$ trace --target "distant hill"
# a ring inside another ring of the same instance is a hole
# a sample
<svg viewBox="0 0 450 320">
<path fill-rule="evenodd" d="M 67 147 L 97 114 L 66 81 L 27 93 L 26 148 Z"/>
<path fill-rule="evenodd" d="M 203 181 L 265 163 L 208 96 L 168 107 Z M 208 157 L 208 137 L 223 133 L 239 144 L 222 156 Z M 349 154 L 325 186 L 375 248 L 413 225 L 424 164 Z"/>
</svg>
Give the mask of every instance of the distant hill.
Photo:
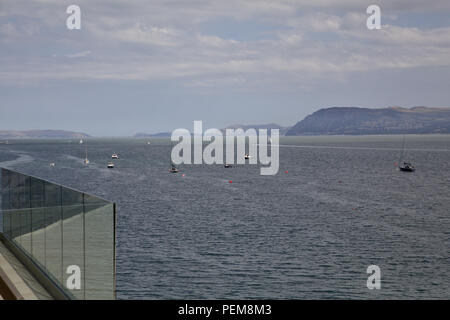
<svg viewBox="0 0 450 320">
<path fill-rule="evenodd" d="M 274 123 L 269 123 L 271 124 L 255 125 L 239 125 L 239 124 L 227 126 L 226 128 L 221 129 L 222 133 L 225 134 L 225 130 L 228 129 L 236 129 L 240 128 L 244 130 L 246 130 L 252 128 L 257 130 L 259 129 L 279 129 L 280 131 L 280 135 L 284 135 L 290 127 L 283 127 L 279 125 Z M 137 133 L 133 136 L 136 138 L 140 138 L 161 137 L 171 137 L 172 132 L 162 132 L 153 134 L 145 133 Z M 270 134 L 270 130 L 269 131 L 268 133 Z M 206 130 L 205 127 L 204 130 Z"/>
<path fill-rule="evenodd" d="M 303 135 L 340 135 L 344 134 L 353 135 L 376 134 L 403 134 L 450 133 L 450 108 L 439 108 L 415 107 L 410 109 L 398 107 L 392 107 L 379 109 L 334 107 L 332 108 L 320 109 L 299 122 L 287 131 L 286 135 L 290 136 Z"/>
<path fill-rule="evenodd" d="M 291 128 L 289 127 L 283 127 L 277 124 L 273 123 L 268 123 L 270 124 L 252 125 L 243 125 L 237 124 L 228 126 L 220 130 L 225 134 L 225 130 L 228 129 L 235 129 L 235 130 L 240 128 L 246 131 L 247 130 L 252 128 L 256 130 L 263 129 L 268 129 L 268 133 L 270 136 L 270 129 L 279 129 L 280 135 L 285 135 L 285 133 Z"/>
<path fill-rule="evenodd" d="M 55 139 L 86 138 L 91 137 L 84 133 L 60 130 L 28 130 L 24 131 L 6 130 L 0 130 L 0 139 Z"/>
<path fill-rule="evenodd" d="M 144 133 L 137 133 L 133 136 L 136 138 L 141 138 L 158 137 L 171 137 L 171 133 L 169 132 L 161 132 L 159 133 L 152 134 Z"/>
</svg>

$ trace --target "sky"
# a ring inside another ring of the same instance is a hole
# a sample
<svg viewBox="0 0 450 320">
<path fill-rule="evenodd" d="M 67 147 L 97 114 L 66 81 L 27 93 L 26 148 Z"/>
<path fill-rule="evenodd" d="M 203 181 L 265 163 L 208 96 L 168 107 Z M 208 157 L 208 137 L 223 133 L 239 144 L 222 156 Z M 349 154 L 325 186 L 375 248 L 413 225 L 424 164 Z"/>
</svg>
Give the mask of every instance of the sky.
<svg viewBox="0 0 450 320">
<path fill-rule="evenodd" d="M 153 133 L 181 128 L 193 129 L 193 120 L 203 120 L 205 128 L 221 128 L 233 124 L 252 124 L 275 123 L 285 126 L 293 125 L 318 109 L 328 107 L 365 107 L 372 108 L 394 106 L 450 106 L 450 0 L 313 0 L 113 0 L 0 0 L 0 130 L 57 129 L 77 131 L 96 136 L 129 136 L 139 132 Z M 70 30 L 66 27 L 67 7 L 74 4 L 81 8 L 81 30 Z M 381 7 L 381 29 L 369 30 L 366 25 L 368 6 L 373 4 Z"/>
</svg>

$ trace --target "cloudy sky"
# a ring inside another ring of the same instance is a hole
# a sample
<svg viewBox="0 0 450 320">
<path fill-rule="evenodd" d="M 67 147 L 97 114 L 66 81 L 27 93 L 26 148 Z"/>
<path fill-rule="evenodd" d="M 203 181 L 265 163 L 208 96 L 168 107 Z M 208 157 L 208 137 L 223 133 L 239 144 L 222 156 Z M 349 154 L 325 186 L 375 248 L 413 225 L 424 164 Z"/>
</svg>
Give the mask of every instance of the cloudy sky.
<svg viewBox="0 0 450 320">
<path fill-rule="evenodd" d="M 390 106 L 450 106 L 450 0 L 210 0 L 27 0 L 0 0 L 0 129 L 61 129 L 81 131 L 98 136 L 120 136 L 143 132 L 166 131 L 181 127 L 192 128 L 192 120 L 203 120 L 205 127 L 223 127 L 233 123 L 254 124 L 274 122 L 289 126 L 321 107 L 340 106 L 381 107 Z M 81 30 L 68 30 L 66 26 L 66 9 L 71 3 L 81 7 Z M 374 3 L 381 7 L 382 30 L 367 30 L 367 7 Z"/>
</svg>

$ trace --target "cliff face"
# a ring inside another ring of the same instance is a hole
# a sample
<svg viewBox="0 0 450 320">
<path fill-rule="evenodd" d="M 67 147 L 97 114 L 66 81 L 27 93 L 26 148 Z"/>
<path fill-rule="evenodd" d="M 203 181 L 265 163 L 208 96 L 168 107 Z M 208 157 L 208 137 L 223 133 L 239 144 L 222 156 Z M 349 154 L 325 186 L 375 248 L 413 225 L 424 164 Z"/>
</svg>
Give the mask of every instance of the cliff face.
<svg viewBox="0 0 450 320">
<path fill-rule="evenodd" d="M 417 107 L 409 109 L 397 107 L 378 109 L 356 108 L 347 108 L 335 107 L 320 110 L 308 116 L 303 120 L 295 125 L 285 134 L 289 136 L 302 135 L 338 135 L 345 134 L 352 135 L 375 134 L 424 133 L 450 133 L 450 108 L 437 108 Z"/>
</svg>

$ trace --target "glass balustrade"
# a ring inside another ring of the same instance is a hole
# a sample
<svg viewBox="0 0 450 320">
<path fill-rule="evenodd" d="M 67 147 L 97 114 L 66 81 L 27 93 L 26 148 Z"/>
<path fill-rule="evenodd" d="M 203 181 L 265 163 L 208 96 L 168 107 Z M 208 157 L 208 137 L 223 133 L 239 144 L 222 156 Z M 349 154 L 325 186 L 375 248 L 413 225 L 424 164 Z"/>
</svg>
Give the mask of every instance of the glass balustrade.
<svg viewBox="0 0 450 320">
<path fill-rule="evenodd" d="M 71 298 L 80 299 L 115 299 L 115 204 L 91 195 L 40 179 L 6 169 L 1 169 L 1 191 L 0 232 L 23 252 L 55 283 Z"/>
</svg>

